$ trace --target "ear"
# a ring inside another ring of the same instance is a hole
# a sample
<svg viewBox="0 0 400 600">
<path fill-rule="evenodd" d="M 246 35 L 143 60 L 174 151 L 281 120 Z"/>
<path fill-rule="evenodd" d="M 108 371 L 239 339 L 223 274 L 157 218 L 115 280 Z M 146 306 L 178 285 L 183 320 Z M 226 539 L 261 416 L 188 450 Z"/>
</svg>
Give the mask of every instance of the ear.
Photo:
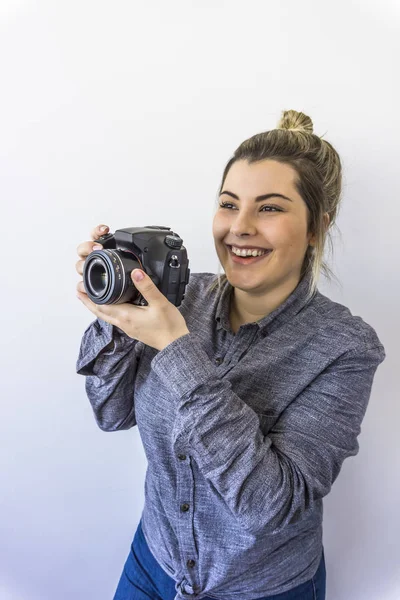
<svg viewBox="0 0 400 600">
<path fill-rule="evenodd" d="M 328 213 L 326 211 L 323 216 L 323 217 L 325 232 L 328 230 L 329 225 L 330 221 L 330 217 Z M 313 235 L 310 235 L 309 240 L 309 245 L 311 246 L 315 246 L 316 241 L 316 237 L 314 233 Z"/>
<path fill-rule="evenodd" d="M 328 229 L 330 221 L 330 217 L 328 213 L 326 211 L 323 216 L 325 228 L 325 233 Z"/>
</svg>

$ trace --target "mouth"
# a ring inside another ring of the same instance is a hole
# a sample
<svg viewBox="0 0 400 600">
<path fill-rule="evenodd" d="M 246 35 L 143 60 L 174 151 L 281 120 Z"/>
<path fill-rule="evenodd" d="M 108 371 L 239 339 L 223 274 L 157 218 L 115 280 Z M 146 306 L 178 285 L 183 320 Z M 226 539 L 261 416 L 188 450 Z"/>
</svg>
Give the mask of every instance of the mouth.
<svg viewBox="0 0 400 600">
<path fill-rule="evenodd" d="M 262 255 L 253 257 L 253 256 L 244 257 L 236 255 L 232 250 L 232 246 L 227 245 L 232 262 L 239 264 L 246 265 L 250 265 L 256 262 L 260 262 L 261 260 L 265 259 L 272 253 L 272 249 L 266 249 Z"/>
</svg>

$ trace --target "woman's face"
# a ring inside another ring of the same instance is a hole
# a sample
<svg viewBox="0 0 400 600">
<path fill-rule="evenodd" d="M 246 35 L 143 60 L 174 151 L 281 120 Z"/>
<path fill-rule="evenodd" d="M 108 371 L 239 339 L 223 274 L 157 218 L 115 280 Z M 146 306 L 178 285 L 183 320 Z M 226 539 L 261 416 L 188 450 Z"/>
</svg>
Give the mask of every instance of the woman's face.
<svg viewBox="0 0 400 600">
<path fill-rule="evenodd" d="M 218 204 L 227 203 L 227 208 L 218 207 L 213 220 L 213 234 L 216 251 L 228 280 L 233 286 L 246 291 L 252 290 L 258 293 L 274 289 L 279 285 L 292 282 L 295 286 L 300 279 L 301 268 L 308 245 L 314 241 L 311 235 L 307 235 L 307 220 L 308 208 L 296 190 L 293 183 L 297 174 L 290 166 L 271 160 L 264 160 L 250 165 L 246 160 L 239 160 L 232 165 L 225 180 Z M 231 245 L 245 248 L 258 247 L 264 249 L 272 249 L 270 253 L 252 263 L 240 264 L 233 262 Z M 256 202 L 256 197 L 266 194 L 281 194 L 290 199 L 275 196 Z M 226 191 L 236 194 L 237 198 L 227 195 Z"/>
</svg>

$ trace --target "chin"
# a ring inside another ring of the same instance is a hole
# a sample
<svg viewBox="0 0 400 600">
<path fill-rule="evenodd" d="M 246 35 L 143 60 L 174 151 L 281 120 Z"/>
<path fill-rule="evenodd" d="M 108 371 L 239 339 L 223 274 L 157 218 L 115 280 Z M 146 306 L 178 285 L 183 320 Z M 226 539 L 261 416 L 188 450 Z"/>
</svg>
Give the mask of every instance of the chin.
<svg viewBox="0 0 400 600">
<path fill-rule="evenodd" d="M 261 272 L 255 273 L 244 273 L 232 272 L 229 268 L 224 270 L 227 278 L 230 283 L 236 287 L 241 288 L 245 288 L 258 286 L 271 281 L 271 274 Z"/>
</svg>

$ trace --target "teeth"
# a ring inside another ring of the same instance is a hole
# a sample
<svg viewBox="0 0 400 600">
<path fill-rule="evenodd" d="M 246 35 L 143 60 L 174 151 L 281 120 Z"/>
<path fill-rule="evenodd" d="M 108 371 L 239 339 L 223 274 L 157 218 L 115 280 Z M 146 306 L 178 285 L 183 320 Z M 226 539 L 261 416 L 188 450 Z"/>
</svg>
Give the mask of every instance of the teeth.
<svg viewBox="0 0 400 600">
<path fill-rule="evenodd" d="M 249 256 L 260 256 L 266 253 L 266 251 L 264 250 L 259 250 L 253 249 L 255 250 L 247 249 L 240 249 L 233 246 L 232 247 L 232 252 L 236 255 L 244 257 Z"/>
</svg>

